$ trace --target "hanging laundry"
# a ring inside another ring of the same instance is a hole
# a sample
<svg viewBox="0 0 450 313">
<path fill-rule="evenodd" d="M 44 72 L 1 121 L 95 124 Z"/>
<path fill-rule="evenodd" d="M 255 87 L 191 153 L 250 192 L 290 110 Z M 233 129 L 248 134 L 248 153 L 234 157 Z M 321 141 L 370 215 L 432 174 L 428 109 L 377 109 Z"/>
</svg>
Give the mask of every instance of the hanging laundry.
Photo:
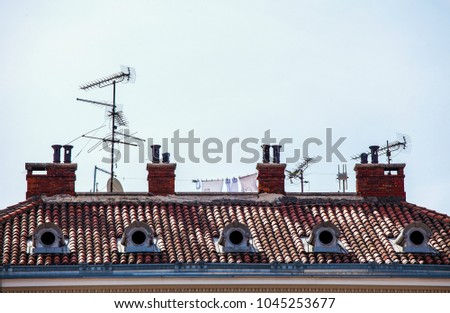
<svg viewBox="0 0 450 313">
<path fill-rule="evenodd" d="M 253 174 L 252 174 L 244 176 L 239 176 L 239 178 L 241 185 L 241 191 L 244 192 L 257 192 L 258 190 L 256 182 L 257 178 L 257 173 Z"/>
<path fill-rule="evenodd" d="M 199 190 L 201 187 L 201 183 L 199 179 L 195 179 L 197 180 L 192 180 L 192 182 L 196 184 L 196 190 Z"/>
<path fill-rule="evenodd" d="M 227 192 L 230 192 L 231 190 L 231 180 L 228 178 L 226 178 L 225 182 L 227 190 Z"/>
<path fill-rule="evenodd" d="M 238 180 L 235 176 L 234 178 L 233 176 L 230 188 L 231 193 L 232 192 L 239 192 L 238 184 Z"/>
<path fill-rule="evenodd" d="M 223 179 L 219 179 L 217 180 L 202 180 L 202 191 L 205 192 L 221 192 L 223 187 Z"/>
</svg>

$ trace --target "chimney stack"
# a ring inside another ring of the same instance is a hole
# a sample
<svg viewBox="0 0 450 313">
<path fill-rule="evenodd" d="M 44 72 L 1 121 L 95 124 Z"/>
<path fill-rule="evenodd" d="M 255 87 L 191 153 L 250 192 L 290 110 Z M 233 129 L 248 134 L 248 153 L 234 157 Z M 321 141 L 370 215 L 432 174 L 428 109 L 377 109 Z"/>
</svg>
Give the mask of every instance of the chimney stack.
<svg viewBox="0 0 450 313">
<path fill-rule="evenodd" d="M 266 193 L 285 194 L 285 172 L 286 164 L 280 164 L 280 153 L 281 145 L 272 145 L 273 153 L 273 163 L 269 163 L 270 161 L 270 145 L 262 145 L 263 154 L 263 158 L 262 163 L 258 163 L 257 166 L 258 174 L 257 178 L 258 182 L 258 193 Z"/>
<path fill-rule="evenodd" d="M 60 194 L 66 194 L 75 195 L 75 185 L 77 164 L 67 164 L 71 162 L 70 158 L 72 146 L 64 146 L 65 151 L 64 162 L 66 163 L 61 164 L 60 155 L 62 145 L 53 145 L 52 147 L 54 151 L 53 158 L 53 163 L 26 163 L 25 166 L 27 173 L 26 177 L 27 183 L 27 188 L 26 197 L 39 196 L 45 195 L 50 196 Z"/>
<path fill-rule="evenodd" d="M 367 197 L 390 198 L 405 200 L 406 198 L 406 194 L 404 186 L 404 170 L 405 164 L 356 164 L 354 168 L 356 172 L 356 191 L 359 196 Z"/>
<path fill-rule="evenodd" d="M 153 155 L 152 159 L 152 163 L 147 164 L 148 177 L 147 175 L 148 185 L 148 191 L 154 195 L 166 195 L 175 194 L 175 176 L 176 163 L 169 163 L 170 153 L 163 153 L 163 161 L 164 162 L 160 163 L 159 154 L 160 145 L 151 145 Z"/>
</svg>

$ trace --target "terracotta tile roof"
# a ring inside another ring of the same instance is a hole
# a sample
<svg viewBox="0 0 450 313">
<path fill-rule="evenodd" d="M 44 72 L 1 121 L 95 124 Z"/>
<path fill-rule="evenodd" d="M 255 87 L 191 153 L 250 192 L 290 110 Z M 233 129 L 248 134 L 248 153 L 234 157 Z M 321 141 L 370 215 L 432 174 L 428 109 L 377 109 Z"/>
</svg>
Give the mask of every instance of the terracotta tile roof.
<svg viewBox="0 0 450 313">
<path fill-rule="evenodd" d="M 226 199 L 219 201 L 184 201 L 176 200 L 176 196 L 165 200 L 136 197 L 132 200 L 116 201 L 107 197 L 98 196 L 89 198 L 76 197 L 66 198 L 47 198 L 31 200 L 0 211 L 0 259 L 3 265 L 113 264 L 195 263 L 205 262 L 219 263 L 290 263 L 294 262 L 309 263 L 368 263 L 389 264 L 396 262 L 403 264 L 450 264 L 450 217 L 407 202 L 380 203 L 350 198 L 337 200 L 331 197 L 315 201 L 291 197 L 266 202 Z M 27 254 L 27 243 L 37 226 L 47 221 L 59 226 L 69 243 L 70 254 Z M 127 226 L 135 221 L 147 223 L 154 231 L 161 252 L 148 253 L 119 253 L 118 241 Z M 429 227 L 432 233 L 429 243 L 438 254 L 397 253 L 389 239 L 395 239 L 408 224 L 415 221 L 421 222 Z M 224 227 L 235 220 L 248 226 L 258 253 L 218 253 L 215 243 Z M 314 226 L 327 220 L 337 226 L 341 234 L 339 240 L 348 253 L 311 253 L 305 249 L 302 239 L 309 236 Z"/>
</svg>

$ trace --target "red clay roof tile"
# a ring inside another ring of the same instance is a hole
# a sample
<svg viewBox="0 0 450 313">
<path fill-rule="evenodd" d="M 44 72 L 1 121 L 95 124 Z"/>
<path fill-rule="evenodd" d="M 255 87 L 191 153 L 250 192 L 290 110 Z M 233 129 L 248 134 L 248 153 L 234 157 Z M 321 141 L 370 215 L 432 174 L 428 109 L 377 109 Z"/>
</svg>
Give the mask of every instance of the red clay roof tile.
<svg viewBox="0 0 450 313">
<path fill-rule="evenodd" d="M 388 264 L 399 262 L 403 264 L 450 264 L 450 219 L 445 215 L 404 202 L 381 204 L 361 202 L 351 202 L 343 204 L 304 204 L 300 203 L 234 205 L 227 203 L 220 204 L 142 203 L 137 201 L 132 203 L 80 203 L 58 202 L 46 203 L 42 200 L 33 200 L 0 211 L 0 259 L 3 264 L 15 265 L 90 264 L 140 264 L 185 262 L 189 263 L 212 262 L 243 263 L 292 262 L 315 263 L 365 263 L 372 262 Z M 396 238 L 405 226 L 414 221 L 419 221 L 431 228 L 432 234 L 429 244 L 440 253 L 435 255 L 402 254 L 395 251 L 390 240 Z M 27 245 L 37 226 L 45 222 L 54 223 L 60 227 L 69 246 L 71 253 L 54 255 L 32 254 L 27 253 Z M 121 253 L 118 249 L 118 241 L 122 236 L 125 228 L 135 221 L 147 223 L 154 232 L 160 251 L 156 253 Z M 301 239 L 310 236 L 313 226 L 329 220 L 341 231 L 340 241 L 348 254 L 324 253 L 307 253 Z M 218 253 L 215 243 L 224 227 L 235 220 L 248 226 L 257 253 Z"/>
</svg>

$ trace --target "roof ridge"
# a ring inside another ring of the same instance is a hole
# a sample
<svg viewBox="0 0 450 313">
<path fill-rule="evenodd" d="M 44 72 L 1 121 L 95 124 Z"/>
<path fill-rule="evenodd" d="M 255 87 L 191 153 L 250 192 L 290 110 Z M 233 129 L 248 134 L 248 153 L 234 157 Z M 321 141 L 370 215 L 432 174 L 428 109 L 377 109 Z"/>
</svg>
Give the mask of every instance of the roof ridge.
<svg viewBox="0 0 450 313">
<path fill-rule="evenodd" d="M 409 206 L 411 210 L 417 210 L 426 215 L 433 218 L 436 218 L 445 222 L 450 223 L 450 216 L 444 213 L 439 212 L 422 206 L 419 206 L 413 203 L 407 202 L 404 203 Z"/>
<path fill-rule="evenodd" d="M 29 208 L 38 204 L 43 203 L 42 197 L 38 196 L 33 196 L 35 197 L 31 197 L 24 201 L 22 201 L 18 203 L 0 210 L 0 222 L 1 222 L 5 219 L 9 218 L 11 214 L 12 214 L 18 210 L 24 209 L 25 208 Z"/>
</svg>

